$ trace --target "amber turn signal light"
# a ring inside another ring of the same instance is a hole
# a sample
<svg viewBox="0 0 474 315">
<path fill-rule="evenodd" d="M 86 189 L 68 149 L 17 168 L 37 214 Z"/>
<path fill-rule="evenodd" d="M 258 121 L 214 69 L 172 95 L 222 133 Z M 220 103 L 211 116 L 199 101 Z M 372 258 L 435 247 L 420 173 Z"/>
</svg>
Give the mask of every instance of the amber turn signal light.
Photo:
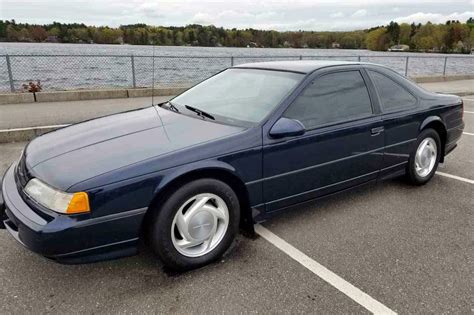
<svg viewBox="0 0 474 315">
<path fill-rule="evenodd" d="M 79 213 L 90 212 L 89 199 L 87 193 L 83 192 L 76 192 L 78 193 L 74 193 L 72 198 L 70 202 L 69 203 L 66 213 L 69 214 L 74 214 Z"/>
</svg>

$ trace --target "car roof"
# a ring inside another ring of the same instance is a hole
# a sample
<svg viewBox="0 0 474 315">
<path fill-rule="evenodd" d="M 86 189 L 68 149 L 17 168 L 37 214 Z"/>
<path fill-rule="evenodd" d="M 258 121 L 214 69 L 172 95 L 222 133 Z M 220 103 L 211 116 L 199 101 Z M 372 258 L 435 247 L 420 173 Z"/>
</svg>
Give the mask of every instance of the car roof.
<svg viewBox="0 0 474 315">
<path fill-rule="evenodd" d="M 325 60 L 292 60 L 288 61 L 276 61 L 262 62 L 241 64 L 233 67 L 234 68 L 246 68 L 265 69 L 270 70 L 289 71 L 303 73 L 308 73 L 312 72 L 321 68 L 333 66 L 348 65 L 352 65 L 367 64 L 369 63 L 353 62 L 347 61 Z"/>
</svg>

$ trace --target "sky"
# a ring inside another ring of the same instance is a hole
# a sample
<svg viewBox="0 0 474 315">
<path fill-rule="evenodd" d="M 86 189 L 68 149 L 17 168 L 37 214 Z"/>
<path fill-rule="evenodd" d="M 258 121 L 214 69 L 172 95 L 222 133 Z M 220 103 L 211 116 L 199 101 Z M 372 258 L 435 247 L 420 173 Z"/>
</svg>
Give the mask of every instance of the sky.
<svg viewBox="0 0 474 315">
<path fill-rule="evenodd" d="M 114 27 L 125 24 L 143 23 L 159 26 L 182 26 L 194 23 L 206 25 L 212 24 L 219 27 L 234 28 L 273 29 L 278 31 L 295 30 L 338 31 L 362 29 L 389 23 L 390 21 L 424 23 L 428 21 L 435 23 L 444 23 L 448 20 L 459 20 L 464 22 L 470 17 L 474 17 L 474 0 L 311 0 L 219 0 L 81 0 L 0 0 L 0 19 L 14 19 L 19 22 L 44 24 L 54 22 L 75 22 L 99 26 L 107 25 Z"/>
</svg>

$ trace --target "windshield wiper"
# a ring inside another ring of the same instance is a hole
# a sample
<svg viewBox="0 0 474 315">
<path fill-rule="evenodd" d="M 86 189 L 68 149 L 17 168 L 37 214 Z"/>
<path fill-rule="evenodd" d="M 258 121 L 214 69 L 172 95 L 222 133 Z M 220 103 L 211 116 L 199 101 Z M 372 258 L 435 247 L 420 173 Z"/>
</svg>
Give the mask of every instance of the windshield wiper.
<svg viewBox="0 0 474 315">
<path fill-rule="evenodd" d="M 196 113 L 201 117 L 203 118 L 206 117 L 212 120 L 215 120 L 214 116 L 213 116 L 210 114 L 197 108 L 188 105 L 184 105 L 186 109 L 187 109 Z"/>
<path fill-rule="evenodd" d="M 158 105 L 161 107 L 166 104 L 168 108 L 178 113 L 180 112 L 178 108 L 170 101 L 165 102 Z"/>
</svg>

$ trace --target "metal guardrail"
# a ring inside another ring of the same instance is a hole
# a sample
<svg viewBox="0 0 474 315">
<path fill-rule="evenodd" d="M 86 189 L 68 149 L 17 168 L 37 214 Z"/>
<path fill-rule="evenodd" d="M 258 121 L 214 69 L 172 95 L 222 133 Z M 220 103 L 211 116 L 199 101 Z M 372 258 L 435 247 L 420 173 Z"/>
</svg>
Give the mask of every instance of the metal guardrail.
<svg viewBox="0 0 474 315">
<path fill-rule="evenodd" d="M 43 55 L 26 54 L 24 55 L 0 55 L 0 92 L 17 92 L 22 90 L 22 85 L 32 81 L 41 81 L 43 90 L 62 90 L 99 88 L 148 87 L 152 85 L 152 73 L 153 55 L 102 55 L 96 54 L 74 55 L 59 54 Z M 315 56 L 305 55 L 277 56 L 273 55 L 257 56 L 178 56 L 155 55 L 155 86 L 171 86 L 175 87 L 186 86 L 200 81 L 227 67 L 245 63 L 275 60 L 311 60 L 332 59 L 365 62 L 373 62 L 386 65 L 407 76 L 420 76 L 468 74 L 474 74 L 474 56 L 455 56 L 415 55 L 321 55 Z"/>
</svg>

